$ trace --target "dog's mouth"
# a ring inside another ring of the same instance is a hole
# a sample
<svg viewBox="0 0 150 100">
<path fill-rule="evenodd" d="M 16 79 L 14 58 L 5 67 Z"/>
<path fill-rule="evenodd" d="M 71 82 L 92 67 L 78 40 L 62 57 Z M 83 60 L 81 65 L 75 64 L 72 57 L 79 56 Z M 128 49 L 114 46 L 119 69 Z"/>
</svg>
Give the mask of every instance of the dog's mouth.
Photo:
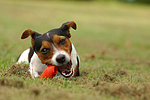
<svg viewBox="0 0 150 100">
<path fill-rule="evenodd" d="M 72 62 L 70 60 L 68 63 L 58 66 L 56 65 L 58 69 L 58 71 L 62 76 L 66 78 L 71 78 L 69 77 L 73 76 L 74 72 L 74 70 L 72 66 Z M 45 64 L 48 65 L 52 65 L 54 64 L 48 63 Z"/>
<path fill-rule="evenodd" d="M 57 66 L 58 68 L 59 73 L 66 78 L 68 78 L 72 76 L 73 74 L 72 62 L 70 60 L 68 63 L 60 66 Z"/>
</svg>

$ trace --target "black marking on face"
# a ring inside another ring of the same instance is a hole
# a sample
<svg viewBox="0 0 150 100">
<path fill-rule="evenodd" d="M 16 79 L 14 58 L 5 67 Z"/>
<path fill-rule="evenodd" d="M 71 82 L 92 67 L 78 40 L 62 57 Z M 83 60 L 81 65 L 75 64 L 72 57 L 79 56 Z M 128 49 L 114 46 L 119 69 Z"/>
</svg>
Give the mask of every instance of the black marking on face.
<svg viewBox="0 0 150 100">
<path fill-rule="evenodd" d="M 63 36 L 67 38 L 65 39 L 63 39 L 58 43 L 61 45 L 63 45 L 65 43 L 66 39 L 69 39 L 69 38 L 66 33 L 59 29 L 53 29 L 47 32 L 42 35 L 40 35 L 36 37 L 35 36 L 33 47 L 34 51 L 39 52 L 40 49 L 42 45 L 42 41 L 47 41 L 53 44 L 53 36 L 57 34 L 59 36 Z"/>
<path fill-rule="evenodd" d="M 69 38 L 66 32 L 61 30 L 62 29 L 53 29 L 47 32 L 47 34 L 48 32 L 51 39 L 52 39 L 55 34 L 56 36 L 56 34 L 60 36 L 66 36 L 64 37 Z"/>
<path fill-rule="evenodd" d="M 45 34 L 38 36 L 35 38 L 35 42 L 33 46 L 34 51 L 39 52 L 40 52 L 40 47 L 41 49 L 42 43 L 43 41 L 47 41 L 50 42 L 50 41 L 49 37 Z"/>
</svg>

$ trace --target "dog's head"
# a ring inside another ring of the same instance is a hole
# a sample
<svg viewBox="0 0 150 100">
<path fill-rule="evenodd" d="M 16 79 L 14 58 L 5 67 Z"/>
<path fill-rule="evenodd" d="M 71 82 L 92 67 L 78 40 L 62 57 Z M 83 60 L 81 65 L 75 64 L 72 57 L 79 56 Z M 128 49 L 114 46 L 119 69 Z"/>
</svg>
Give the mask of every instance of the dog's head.
<svg viewBox="0 0 150 100">
<path fill-rule="evenodd" d="M 76 30 L 76 23 L 73 21 L 69 22 L 67 22 L 61 25 L 63 26 L 59 27 L 61 28 L 53 29 L 43 34 L 40 34 L 36 32 L 29 29 L 25 30 L 22 35 L 21 38 L 22 39 L 24 39 L 30 36 L 32 37 L 31 40 L 32 47 L 33 49 L 36 53 L 43 64 L 50 65 L 55 65 L 58 67 L 58 71 L 65 77 L 69 77 L 72 76 L 73 72 L 71 71 L 73 71 L 71 67 L 72 65 L 71 58 L 72 44 L 70 40 L 68 39 L 72 36 L 71 35 L 69 30 L 70 28 L 71 27 Z"/>
</svg>

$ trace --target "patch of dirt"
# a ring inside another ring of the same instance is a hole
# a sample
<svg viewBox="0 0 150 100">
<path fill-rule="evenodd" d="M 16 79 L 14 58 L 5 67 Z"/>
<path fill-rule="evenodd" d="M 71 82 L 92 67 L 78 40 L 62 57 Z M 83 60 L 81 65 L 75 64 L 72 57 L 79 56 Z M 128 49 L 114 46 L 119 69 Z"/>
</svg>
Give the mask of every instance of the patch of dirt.
<svg viewBox="0 0 150 100">
<path fill-rule="evenodd" d="M 116 71 L 115 75 L 118 76 L 127 76 L 127 72 L 126 69 L 122 68 L 120 68 Z"/>
<path fill-rule="evenodd" d="M 4 78 L 0 79 L 0 85 L 3 86 L 14 87 L 19 88 L 23 88 L 24 86 L 24 85 L 23 81 L 14 79 L 9 79 Z"/>
<path fill-rule="evenodd" d="M 116 77 L 108 75 L 109 74 L 104 74 L 103 80 L 109 82 L 114 82 L 119 80 L 116 78 Z"/>
<path fill-rule="evenodd" d="M 16 65 L 13 65 L 9 68 L 8 68 L 6 72 L 3 73 L 4 76 L 9 76 L 16 75 L 20 77 L 26 77 L 30 76 L 30 74 L 28 70 L 29 66 L 24 64 L 18 65 L 20 64 Z"/>
<path fill-rule="evenodd" d="M 149 97 L 150 99 L 150 85 L 147 84 L 137 85 L 130 83 L 124 83 L 110 84 L 102 82 L 103 83 L 98 83 L 96 87 L 95 86 L 95 90 L 99 93 L 99 95 L 111 96 L 119 98 L 124 100 L 125 98 L 125 100 L 130 98 L 131 100 L 131 98 L 143 100 L 148 100 Z"/>
<path fill-rule="evenodd" d="M 104 82 L 111 83 L 119 82 L 120 80 L 115 77 L 117 76 L 106 74 L 105 74 L 101 77 L 96 77 L 92 78 L 97 82 L 93 82 L 93 87 L 99 86 L 100 84 L 100 82 Z"/>
<path fill-rule="evenodd" d="M 33 95 L 38 96 L 40 94 L 40 90 L 36 89 L 33 89 L 31 92 L 31 94 L 35 94 Z"/>
<path fill-rule="evenodd" d="M 89 74 L 86 70 L 82 70 L 80 74 L 80 76 L 87 76 Z"/>
</svg>

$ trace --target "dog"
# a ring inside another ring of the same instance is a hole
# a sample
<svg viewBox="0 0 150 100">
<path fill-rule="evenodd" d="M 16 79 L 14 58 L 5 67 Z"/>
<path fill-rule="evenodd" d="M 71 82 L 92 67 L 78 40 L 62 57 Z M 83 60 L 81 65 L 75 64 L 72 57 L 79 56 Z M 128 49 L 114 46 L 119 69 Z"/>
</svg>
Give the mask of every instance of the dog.
<svg viewBox="0 0 150 100">
<path fill-rule="evenodd" d="M 21 64 L 23 62 L 29 64 L 29 71 L 31 75 L 32 78 L 36 78 L 39 77 L 48 65 L 53 65 L 57 66 L 58 69 L 56 77 L 61 76 L 61 77 L 70 78 L 74 76 L 78 76 L 80 75 L 79 71 L 79 67 L 80 63 L 79 57 L 73 44 L 69 39 L 71 36 L 70 32 L 70 28 L 73 28 L 75 31 L 77 28 L 76 23 L 73 21 L 69 22 L 63 23 L 61 27 L 59 28 L 53 29 L 43 34 L 33 31 L 29 29 L 25 30 L 22 34 L 21 39 L 24 39 L 30 36 L 31 36 L 31 45 L 33 45 L 22 53 L 20 55 L 17 60 L 17 64 Z"/>
</svg>

